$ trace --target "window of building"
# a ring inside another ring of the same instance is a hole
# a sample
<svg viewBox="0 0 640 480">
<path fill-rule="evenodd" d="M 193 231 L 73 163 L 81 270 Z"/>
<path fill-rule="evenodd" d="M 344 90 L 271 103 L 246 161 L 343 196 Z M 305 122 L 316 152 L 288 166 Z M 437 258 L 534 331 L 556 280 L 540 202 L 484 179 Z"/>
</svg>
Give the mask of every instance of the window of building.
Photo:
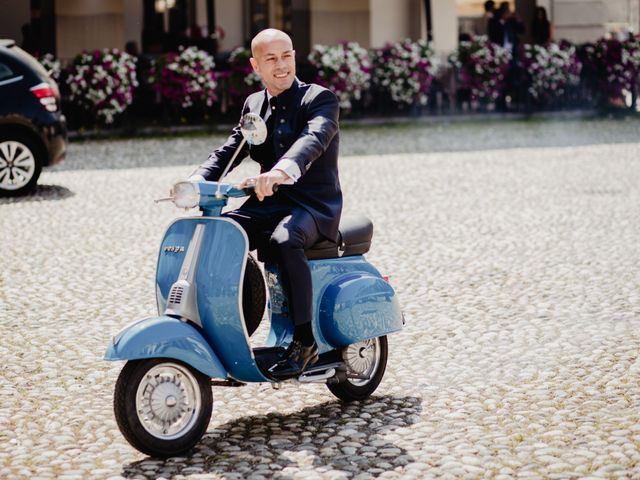
<svg viewBox="0 0 640 480">
<path fill-rule="evenodd" d="M 250 9 L 249 14 L 250 34 L 251 38 L 262 30 L 270 27 L 279 29 L 291 34 L 293 25 L 292 22 L 292 15 L 293 9 L 292 4 L 292 0 L 251 0 L 249 5 Z"/>
<path fill-rule="evenodd" d="M 269 27 L 270 26 L 269 13 L 269 0 L 251 0 L 250 3 L 249 19 L 250 29 L 250 37 L 252 38 L 260 31 Z"/>
<path fill-rule="evenodd" d="M 266 28 L 275 28 L 283 31 L 291 35 L 296 52 L 298 62 L 305 62 L 310 48 L 310 0 L 299 0 L 295 2 L 291 0 L 250 0 L 249 7 L 249 36 L 246 40 L 248 44 L 257 33 Z"/>
<path fill-rule="evenodd" d="M 216 53 L 217 47 L 216 40 L 207 34 L 212 30 L 211 26 L 215 23 L 215 9 L 212 0 L 208 0 L 203 4 L 194 0 L 144 0 L 144 23 L 142 39 L 144 53 L 158 54 L 165 52 L 177 52 L 180 46 L 194 46 L 212 53 Z M 198 13 L 197 8 L 205 6 L 207 12 L 199 12 L 206 16 L 208 25 L 204 26 L 197 23 Z"/>
</svg>

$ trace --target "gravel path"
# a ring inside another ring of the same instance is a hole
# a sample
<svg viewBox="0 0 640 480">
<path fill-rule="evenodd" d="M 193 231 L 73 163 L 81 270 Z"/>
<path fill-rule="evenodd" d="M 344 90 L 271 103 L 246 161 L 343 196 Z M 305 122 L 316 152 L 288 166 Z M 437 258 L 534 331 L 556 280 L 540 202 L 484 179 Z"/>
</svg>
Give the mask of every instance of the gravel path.
<svg viewBox="0 0 640 480">
<path fill-rule="evenodd" d="M 0 243 L 3 247 L 0 297 L 0 478 L 279 478 L 283 479 L 440 478 L 640 478 L 640 143 L 498 149 L 473 152 L 408 153 L 344 156 L 340 164 L 347 211 L 369 214 L 377 228 L 369 259 L 391 279 L 399 294 L 408 323 L 405 331 L 390 338 L 390 364 L 380 389 L 368 402 L 340 405 L 323 385 L 286 385 L 278 391 L 264 385 L 214 389 L 214 414 L 207 434 L 191 456 L 163 461 L 148 458 L 132 449 L 118 432 L 111 407 L 113 387 L 121 365 L 101 361 L 112 334 L 132 319 L 156 313 L 153 281 L 157 247 L 165 226 L 180 213 L 168 204 L 155 205 L 151 199 L 162 196 L 173 181 L 184 177 L 202 154 L 203 139 L 154 140 L 73 144 L 67 169 L 44 172 L 36 194 L 24 199 L 0 200 Z M 78 162 L 102 166 L 116 158 L 147 166 L 143 168 L 94 169 L 70 168 Z M 152 167 L 150 157 L 177 158 L 178 151 L 185 165 Z M 235 177 L 252 171 L 248 164 Z"/>
</svg>

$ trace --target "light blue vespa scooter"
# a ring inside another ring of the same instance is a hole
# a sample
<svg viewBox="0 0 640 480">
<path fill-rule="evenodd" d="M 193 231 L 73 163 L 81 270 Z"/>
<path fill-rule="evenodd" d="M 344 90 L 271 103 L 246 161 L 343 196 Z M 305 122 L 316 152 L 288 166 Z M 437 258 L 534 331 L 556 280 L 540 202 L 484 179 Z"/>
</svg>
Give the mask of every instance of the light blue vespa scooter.
<svg viewBox="0 0 640 480">
<path fill-rule="evenodd" d="M 177 219 L 168 228 L 161 243 L 156 272 L 156 293 L 159 316 L 139 320 L 129 325 L 114 336 L 105 356 L 105 360 L 127 360 L 115 386 L 114 401 L 115 418 L 124 437 L 141 452 L 158 457 L 177 456 L 190 450 L 206 432 L 212 412 L 212 386 L 239 386 L 249 382 L 279 382 L 269 376 L 268 370 L 277 360 L 292 339 L 293 330 L 277 266 L 266 261 L 263 273 L 254 257 L 249 254 L 247 234 L 233 221 L 220 216 L 229 198 L 245 196 L 249 193 L 224 182 L 180 182 L 174 186 L 169 200 L 181 208 L 199 207 L 203 215 Z M 320 359 L 295 380 L 300 383 L 323 382 L 342 401 L 362 400 L 370 396 L 381 382 L 387 363 L 387 335 L 403 328 L 403 318 L 394 289 L 363 256 L 369 249 L 373 228 L 369 220 L 362 217 L 347 218 L 340 223 L 341 243 L 322 241 L 306 252 L 312 272 L 314 317 L 312 327 L 320 354 Z M 259 144 L 266 138 L 266 128 L 260 116 L 248 113 L 242 120 L 243 143 Z M 249 338 L 265 315 L 271 322 L 266 345 L 251 349 Z"/>
</svg>

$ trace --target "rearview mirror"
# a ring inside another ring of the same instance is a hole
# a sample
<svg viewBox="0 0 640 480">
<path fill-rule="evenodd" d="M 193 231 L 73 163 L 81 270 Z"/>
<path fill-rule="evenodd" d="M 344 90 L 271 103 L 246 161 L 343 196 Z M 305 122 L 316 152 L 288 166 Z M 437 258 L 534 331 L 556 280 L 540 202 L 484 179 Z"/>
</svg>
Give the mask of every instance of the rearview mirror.
<svg viewBox="0 0 640 480">
<path fill-rule="evenodd" d="M 241 131 L 243 136 L 247 142 L 252 145 L 260 145 L 266 140 L 267 134 L 267 127 L 265 122 L 258 114 L 252 113 L 247 113 L 242 118 L 240 125 Z"/>
</svg>

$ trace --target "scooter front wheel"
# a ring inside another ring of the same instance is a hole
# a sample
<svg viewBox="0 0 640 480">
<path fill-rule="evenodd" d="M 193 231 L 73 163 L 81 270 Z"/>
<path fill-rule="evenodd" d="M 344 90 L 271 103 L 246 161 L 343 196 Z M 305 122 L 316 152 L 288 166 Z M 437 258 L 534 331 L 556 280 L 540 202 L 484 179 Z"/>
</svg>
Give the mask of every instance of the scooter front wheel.
<svg viewBox="0 0 640 480">
<path fill-rule="evenodd" d="M 180 455 L 192 449 L 205 433 L 211 417 L 213 401 L 209 378 L 181 362 L 169 359 L 146 359 L 130 361 L 125 365 L 118 378 L 114 394 L 114 410 L 117 423 L 122 434 L 133 447 L 146 454 L 157 457 L 167 457 Z"/>
<path fill-rule="evenodd" d="M 336 397 L 345 402 L 352 402 L 366 399 L 378 388 L 386 369 L 388 354 L 388 344 L 386 336 L 382 336 L 353 344 L 346 347 L 342 350 L 342 357 L 347 368 L 347 378 L 336 384 L 327 384 L 328 388 Z"/>
</svg>

